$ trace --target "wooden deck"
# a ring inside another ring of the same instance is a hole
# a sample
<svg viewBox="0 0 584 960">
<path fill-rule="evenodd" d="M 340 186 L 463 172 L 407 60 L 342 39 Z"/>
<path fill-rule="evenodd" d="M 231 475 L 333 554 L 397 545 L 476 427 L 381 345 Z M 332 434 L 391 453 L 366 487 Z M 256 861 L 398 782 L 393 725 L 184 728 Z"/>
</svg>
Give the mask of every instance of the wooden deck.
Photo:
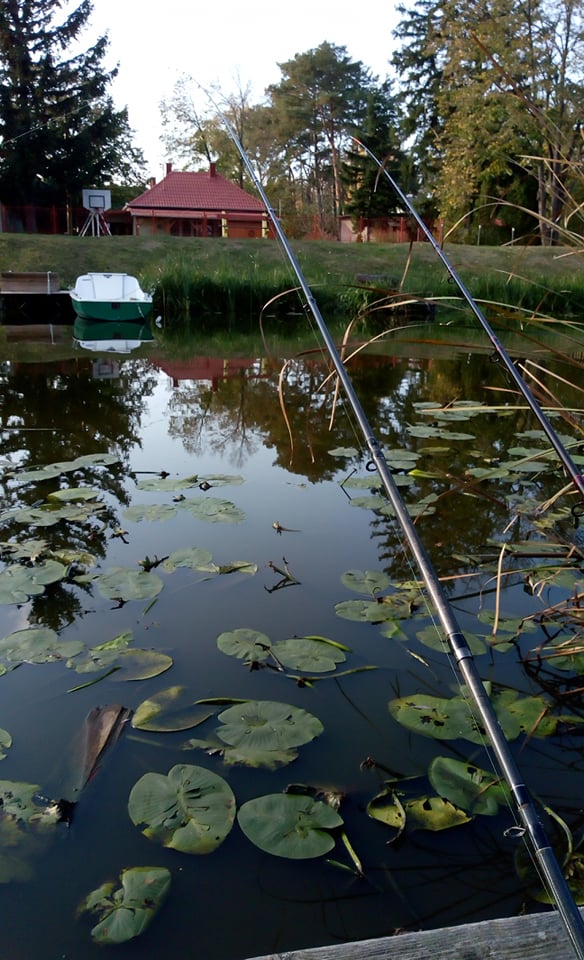
<svg viewBox="0 0 584 960">
<path fill-rule="evenodd" d="M 253 960 L 574 960 L 576 955 L 558 915 L 552 911 L 520 917 L 492 920 L 429 931 L 402 934 L 391 937 L 330 946 L 273 953 Z"/>
</svg>

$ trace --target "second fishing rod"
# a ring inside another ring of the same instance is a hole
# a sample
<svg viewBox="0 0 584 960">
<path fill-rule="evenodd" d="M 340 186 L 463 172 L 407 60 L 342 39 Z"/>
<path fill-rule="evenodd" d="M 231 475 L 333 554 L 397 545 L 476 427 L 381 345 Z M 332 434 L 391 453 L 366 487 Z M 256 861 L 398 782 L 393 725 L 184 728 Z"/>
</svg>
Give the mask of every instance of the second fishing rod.
<svg viewBox="0 0 584 960">
<path fill-rule="evenodd" d="M 371 460 L 379 475 L 398 522 L 409 545 L 447 641 L 448 647 L 459 670 L 470 699 L 481 721 L 501 773 L 508 786 L 525 835 L 548 892 L 559 913 L 576 956 L 584 960 L 584 922 L 579 912 L 539 817 L 534 802 L 522 777 L 496 715 L 466 639 L 459 626 L 441 584 L 398 489 L 378 441 L 369 423 L 349 375 L 285 233 L 248 156 L 230 122 L 206 92 L 221 118 L 267 211 L 276 234 L 282 245 L 326 347 L 329 356 L 357 422 Z"/>
</svg>

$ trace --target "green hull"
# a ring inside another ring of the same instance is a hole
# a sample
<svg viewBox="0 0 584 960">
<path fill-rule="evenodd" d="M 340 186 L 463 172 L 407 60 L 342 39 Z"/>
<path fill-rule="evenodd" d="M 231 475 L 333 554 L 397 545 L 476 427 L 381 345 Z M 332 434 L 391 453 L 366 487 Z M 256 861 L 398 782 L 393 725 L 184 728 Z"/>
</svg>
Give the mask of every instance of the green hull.
<svg viewBox="0 0 584 960">
<path fill-rule="evenodd" d="M 72 303 L 76 316 L 84 320 L 115 322 L 139 321 L 147 319 L 152 313 L 152 301 L 135 302 L 80 301 L 72 297 Z"/>
</svg>

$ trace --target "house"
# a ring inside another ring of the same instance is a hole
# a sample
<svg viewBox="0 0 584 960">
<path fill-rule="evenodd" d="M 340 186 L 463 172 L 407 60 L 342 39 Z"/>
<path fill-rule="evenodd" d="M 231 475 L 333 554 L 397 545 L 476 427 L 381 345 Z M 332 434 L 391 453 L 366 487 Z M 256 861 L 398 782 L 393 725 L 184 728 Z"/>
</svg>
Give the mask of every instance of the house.
<svg viewBox="0 0 584 960">
<path fill-rule="evenodd" d="M 207 172 L 195 172 L 173 171 L 171 163 L 166 166 L 166 176 L 125 206 L 132 219 L 132 233 L 137 236 L 166 234 L 170 236 L 252 238 L 273 237 L 269 215 L 261 201 L 216 172 L 216 165 L 212 162 Z"/>
</svg>

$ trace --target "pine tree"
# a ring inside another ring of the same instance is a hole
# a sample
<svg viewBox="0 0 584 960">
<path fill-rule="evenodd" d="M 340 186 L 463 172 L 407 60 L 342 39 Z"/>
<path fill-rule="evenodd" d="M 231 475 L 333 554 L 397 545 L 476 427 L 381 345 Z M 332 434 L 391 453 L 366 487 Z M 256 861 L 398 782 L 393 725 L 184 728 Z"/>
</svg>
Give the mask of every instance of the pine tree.
<svg viewBox="0 0 584 960">
<path fill-rule="evenodd" d="M 89 50 L 67 57 L 68 48 L 78 40 L 92 12 L 92 0 L 84 0 L 61 21 L 57 20 L 62 0 L 3 0 L 0 4 L 0 134 L 2 145 L 0 157 L 0 201 L 9 204 L 64 203 L 67 198 L 78 195 L 82 188 L 106 184 L 117 177 L 129 178 L 139 176 L 143 166 L 142 154 L 132 147 L 127 110 L 115 110 L 108 88 L 118 69 L 104 70 L 103 62 L 108 46 L 107 36 L 101 37 Z"/>
</svg>

